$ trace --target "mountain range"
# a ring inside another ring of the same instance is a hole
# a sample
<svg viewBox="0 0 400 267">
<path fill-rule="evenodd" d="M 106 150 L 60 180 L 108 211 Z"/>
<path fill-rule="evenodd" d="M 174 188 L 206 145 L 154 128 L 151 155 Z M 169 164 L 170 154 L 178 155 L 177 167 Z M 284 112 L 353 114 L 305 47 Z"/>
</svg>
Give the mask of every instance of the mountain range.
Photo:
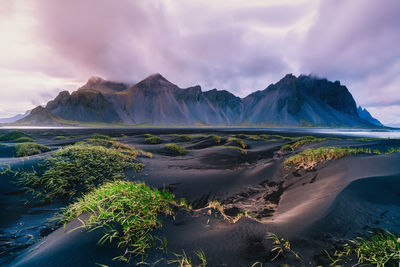
<svg viewBox="0 0 400 267">
<path fill-rule="evenodd" d="M 327 127 L 375 127 L 379 125 L 365 109 L 357 109 L 356 103 L 348 89 L 338 81 L 334 82 L 308 75 L 301 75 L 297 77 L 289 73 L 275 84 L 269 85 L 266 89 L 255 92 L 243 98 L 238 97 L 227 91 L 215 89 L 203 92 L 198 85 L 183 89 L 172 83 L 159 74 L 154 74 L 136 84 L 130 85 L 124 83 L 105 80 L 98 77 L 91 77 L 87 83 L 74 92 L 63 91 L 55 98 L 47 103 L 45 107 L 39 106 L 32 110 L 29 115 L 14 123 L 20 125 L 50 125 L 55 126 L 91 123 L 121 124 L 128 125 L 159 125 L 172 126 L 185 125 L 189 126 L 207 125 L 302 127 L 318 126 Z"/>
</svg>

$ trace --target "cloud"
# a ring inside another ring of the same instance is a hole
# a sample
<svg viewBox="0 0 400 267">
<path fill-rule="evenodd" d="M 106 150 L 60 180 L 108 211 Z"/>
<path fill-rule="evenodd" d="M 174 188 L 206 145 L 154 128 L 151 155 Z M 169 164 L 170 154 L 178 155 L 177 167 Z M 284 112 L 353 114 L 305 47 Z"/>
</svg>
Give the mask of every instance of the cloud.
<svg viewBox="0 0 400 267">
<path fill-rule="evenodd" d="M 313 73 L 331 80 L 339 80 L 348 87 L 358 104 L 373 110 L 389 105 L 396 107 L 400 100 L 399 86 L 400 82 L 400 51 L 398 47 L 400 40 L 400 2 L 396 0 L 379 1 L 309 0 L 231 1 L 216 0 L 212 1 L 198 0 L 185 1 L 167 0 L 125 1 L 97 0 L 47 0 L 27 1 L 14 0 L 0 7 L 0 26 L 3 36 L 0 46 L 0 92 L 12 89 L 4 98 L 7 102 L 20 101 L 18 105 L 2 103 L 3 110 L 9 107 L 8 113 L 29 103 L 25 109 L 32 108 L 32 104 L 41 103 L 61 89 L 74 90 L 92 75 L 127 82 L 136 82 L 153 73 L 159 72 L 173 82 L 183 87 L 199 84 L 206 90 L 215 88 L 228 90 L 243 97 L 253 91 L 266 88 L 270 83 L 277 81 L 287 73 Z M 379 119 L 394 118 L 381 112 L 377 112 Z M 387 110 L 394 114 L 395 107 Z"/>
<path fill-rule="evenodd" d="M 349 1 L 341 0 L 322 1 L 318 12 L 318 16 L 314 24 L 309 30 L 301 47 L 299 59 L 301 70 L 305 72 L 314 72 L 334 80 L 341 80 L 350 90 L 358 103 L 368 108 L 381 107 L 388 105 L 394 105 L 400 102 L 400 50 L 397 46 L 400 42 L 400 21 L 398 15 L 400 11 L 400 2 L 396 0 L 381 1 L 377 0 L 364 1 L 360 0 Z M 382 112 L 376 112 L 378 118 L 384 121 L 390 116 Z M 386 109 L 393 113 L 396 108 Z"/>
<path fill-rule="evenodd" d="M 341 0 L 330 0 L 321 2 L 318 17 L 314 25 L 309 31 L 307 35 L 307 39 L 303 46 L 301 61 L 304 70 L 318 70 L 321 74 L 345 77 L 351 80 L 365 78 L 379 70 L 384 70 L 394 64 L 398 63 L 400 58 L 400 50 L 396 48 L 400 42 L 400 20 L 397 18 L 400 13 L 400 2 L 396 0 L 389 0 L 384 2 L 377 0 L 366 1 L 360 0 L 349 1 Z"/>
<path fill-rule="evenodd" d="M 240 94 L 242 90 L 253 88 L 261 89 L 291 70 L 284 58 L 290 45 L 285 43 L 288 30 L 310 12 L 313 8 L 309 4 L 295 5 L 237 5 L 227 6 L 218 1 L 214 4 L 195 1 L 185 4 L 174 1 L 123 1 L 116 4 L 109 0 L 66 1 L 42 0 L 37 2 L 35 17 L 40 18 L 38 22 L 38 34 L 55 53 L 67 61 L 73 62 L 81 73 L 93 73 L 110 79 L 133 82 L 137 81 L 154 72 L 159 72 L 185 86 L 200 83 L 208 87 L 222 87 Z"/>
</svg>

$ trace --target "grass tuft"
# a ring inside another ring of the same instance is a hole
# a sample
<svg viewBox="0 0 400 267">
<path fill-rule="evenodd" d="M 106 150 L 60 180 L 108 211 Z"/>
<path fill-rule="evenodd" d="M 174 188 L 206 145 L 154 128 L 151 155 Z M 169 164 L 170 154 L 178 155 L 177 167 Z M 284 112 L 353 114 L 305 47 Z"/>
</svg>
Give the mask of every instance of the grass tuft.
<svg viewBox="0 0 400 267">
<path fill-rule="evenodd" d="M 21 143 L 34 142 L 34 140 L 32 138 L 28 137 L 20 137 L 14 140 L 16 143 Z"/>
<path fill-rule="evenodd" d="M 111 139 L 101 139 L 89 138 L 82 141 L 84 142 L 80 142 L 77 144 L 87 144 L 97 146 L 102 146 L 108 148 L 114 149 L 122 153 L 136 158 L 137 157 L 141 155 L 151 158 L 152 157 L 152 153 L 143 151 L 144 150 L 137 149 L 130 145 L 122 143 L 118 141 Z"/>
<path fill-rule="evenodd" d="M 287 238 L 281 238 L 276 235 L 276 234 L 269 232 L 267 232 L 265 238 L 271 240 L 272 240 L 273 244 L 271 251 L 272 252 L 276 253 L 274 257 L 270 260 L 273 261 L 276 259 L 280 256 L 285 256 L 285 254 L 291 254 L 295 256 L 297 260 L 303 261 L 299 254 L 292 250 L 290 242 Z"/>
<path fill-rule="evenodd" d="M 300 140 L 297 141 L 293 143 L 283 145 L 280 150 L 281 151 L 294 151 L 303 146 L 309 144 L 317 142 L 321 142 L 327 140 L 327 138 L 319 138 L 312 136 L 304 136 L 306 137 L 301 137 Z"/>
<path fill-rule="evenodd" d="M 181 141 L 179 140 L 185 141 L 187 142 L 192 141 L 192 137 L 184 134 L 171 134 L 168 136 L 174 137 L 176 140 Z"/>
<path fill-rule="evenodd" d="M 215 134 L 208 135 L 209 138 L 212 138 L 213 142 L 217 144 L 220 144 L 221 142 L 221 137 Z"/>
<path fill-rule="evenodd" d="M 177 263 L 179 267 L 205 267 L 207 266 L 207 262 L 205 254 L 202 250 L 198 251 L 195 252 L 195 253 L 198 258 L 201 264 L 195 265 L 192 264 L 192 259 L 188 256 L 187 255 L 185 251 L 183 249 L 182 254 L 173 253 L 175 254 L 176 259 L 168 261 L 168 264 Z"/>
<path fill-rule="evenodd" d="M 400 152 L 400 147 L 391 148 L 384 152 L 377 150 L 373 150 L 369 148 L 359 147 L 319 147 L 317 148 L 313 148 L 307 149 L 297 154 L 286 159 L 284 163 L 285 167 L 294 167 L 297 169 L 312 169 L 319 163 L 325 162 L 331 160 L 341 158 L 350 155 L 361 154 L 359 153 L 368 154 L 376 154 L 389 153 Z"/>
<path fill-rule="evenodd" d="M 165 147 L 174 154 L 177 155 L 185 155 L 187 154 L 187 150 L 183 147 L 176 144 L 166 144 Z"/>
<path fill-rule="evenodd" d="M 111 140 L 116 140 L 116 138 L 112 137 L 111 137 L 107 135 L 96 133 L 95 133 L 89 138 L 92 139 L 96 139 Z"/>
<path fill-rule="evenodd" d="M 56 135 L 55 140 L 63 140 L 70 139 L 68 137 L 64 136 L 57 136 Z"/>
<path fill-rule="evenodd" d="M 46 200 L 63 199 L 71 199 L 93 189 L 98 185 L 111 180 L 124 178 L 124 170 L 132 168 L 137 171 L 141 170 L 145 166 L 141 163 L 136 163 L 135 160 L 138 153 L 124 153 L 117 149 L 95 145 L 81 144 L 77 144 L 61 148 L 49 158 L 41 160 L 39 170 L 22 171 L 17 174 L 17 184 L 21 186 L 36 197 Z"/>
<path fill-rule="evenodd" d="M 151 233 L 154 229 L 158 229 L 162 226 L 162 222 L 159 218 L 159 214 L 171 215 L 172 211 L 170 203 L 175 198 L 171 193 L 154 189 L 152 189 L 143 183 L 135 183 L 127 181 L 116 181 L 106 183 L 94 190 L 88 193 L 66 208 L 59 217 L 60 221 L 64 223 L 69 222 L 77 218 L 82 214 L 89 213 L 89 219 L 81 220 L 82 226 L 89 230 L 102 229 L 105 233 L 99 241 L 99 245 L 116 240 L 118 247 L 126 248 L 124 255 L 119 256 L 118 259 L 128 261 L 132 255 L 144 255 L 147 250 L 152 247 L 155 240 Z"/>
<path fill-rule="evenodd" d="M 400 261 L 400 235 L 393 234 L 388 231 L 384 231 L 372 235 L 367 239 L 359 237 L 355 240 L 350 240 L 349 244 L 345 244 L 343 250 L 336 251 L 332 257 L 325 251 L 331 260 L 333 265 L 337 266 L 339 262 L 346 263 L 352 260 L 352 256 L 356 256 L 358 260 L 358 264 L 372 264 L 379 267 L 390 266 L 398 266 Z"/>
<path fill-rule="evenodd" d="M 16 154 L 17 157 L 24 157 L 39 154 L 50 151 L 50 148 L 46 146 L 40 144 L 32 143 L 23 143 L 15 146 Z"/>
<path fill-rule="evenodd" d="M 222 146 L 218 146 L 218 148 L 232 149 L 235 150 L 239 151 L 242 155 L 246 155 L 247 154 L 247 150 L 237 146 L 228 146 L 224 145 Z"/>
<path fill-rule="evenodd" d="M 247 143 L 242 140 L 242 139 L 235 137 L 230 137 L 227 139 L 227 143 L 231 143 L 231 146 L 237 146 L 243 149 L 246 149 L 248 147 Z"/>
<path fill-rule="evenodd" d="M 12 141 L 22 137 L 30 137 L 30 136 L 23 132 L 18 130 L 16 130 L 7 133 L 1 136 L 0 137 L 0 141 Z"/>
<path fill-rule="evenodd" d="M 245 139 L 254 140 L 254 141 L 258 140 L 263 139 L 260 135 L 242 134 L 237 134 L 236 137 L 238 138 Z"/>
<path fill-rule="evenodd" d="M 159 144 L 163 142 L 163 141 L 160 137 L 154 136 L 150 136 L 145 139 L 145 143 L 152 144 Z"/>
</svg>

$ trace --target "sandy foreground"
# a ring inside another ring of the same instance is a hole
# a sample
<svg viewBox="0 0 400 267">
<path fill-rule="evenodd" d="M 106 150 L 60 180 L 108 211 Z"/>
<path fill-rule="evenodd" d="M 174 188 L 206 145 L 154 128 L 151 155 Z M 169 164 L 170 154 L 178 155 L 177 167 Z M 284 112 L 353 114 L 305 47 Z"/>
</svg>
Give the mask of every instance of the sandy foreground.
<svg viewBox="0 0 400 267">
<path fill-rule="evenodd" d="M 239 130 L 212 131 L 207 129 L 111 129 L 25 130 L 38 142 L 54 149 L 85 139 L 95 132 L 115 136 L 120 141 L 152 153 L 154 158 L 138 158 L 146 167 L 140 172 L 127 171 L 127 177 L 133 181 L 143 181 L 152 187 L 169 189 L 178 199 L 184 197 L 196 209 L 201 209 L 214 199 L 223 204 L 226 214 L 233 216 L 242 210 L 251 212 L 255 219 L 243 218 L 235 223 L 231 223 L 215 212 L 210 214 L 205 210 L 194 212 L 177 211 L 174 217 L 163 217 L 163 227 L 153 233 L 167 239 L 170 255 L 184 251 L 195 259 L 195 251 L 203 250 L 207 258 L 208 266 L 250 266 L 258 261 L 267 266 L 291 265 L 300 266 L 328 265 L 329 261 L 323 251 L 344 240 L 356 237 L 377 229 L 386 229 L 396 233 L 400 231 L 400 153 L 380 155 L 359 155 L 346 157 L 321 164 L 311 171 L 298 171 L 283 169 L 284 159 L 307 148 L 322 146 L 358 146 L 376 148 L 400 145 L 400 140 L 369 140 L 331 139 L 307 145 L 292 153 L 279 153 L 281 146 L 291 141 L 278 138 L 267 140 L 245 140 L 248 145 L 247 154 L 213 145 L 207 134 L 219 134 L 224 140 L 232 134 L 244 133 Z M 133 258 L 128 264 L 111 260 L 122 252 L 112 244 L 96 245 L 103 232 L 79 230 L 67 233 L 81 223 L 76 220 L 62 227 L 51 219 L 66 203 L 42 203 L 13 184 L 14 177 L 2 173 L 0 180 L 0 265 L 21 266 L 93 266 L 100 264 L 111 266 L 134 265 L 143 261 L 152 266 L 175 266 L 166 264 L 170 257 L 156 248 L 150 250 L 147 258 Z M 0 167 L 29 168 L 38 164 L 39 159 L 50 156 L 52 152 L 25 158 L 13 158 L 13 142 L 0 145 Z M 293 249 L 301 255 L 303 263 L 293 257 L 279 258 L 272 262 L 271 241 L 264 238 L 267 231 L 289 238 Z M 164 148 L 165 143 L 176 143 L 188 149 L 188 153 L 183 156 L 171 156 Z M 145 144 L 146 132 L 162 137 L 164 143 L 155 145 Z M 192 137 L 192 141 L 184 141 L 168 135 L 173 133 L 186 134 Z M 251 132 L 287 136 L 297 136 L 289 132 Z M 54 138 L 61 135 L 74 137 L 61 140 Z M 335 136 L 331 135 L 314 134 L 314 136 Z"/>
</svg>

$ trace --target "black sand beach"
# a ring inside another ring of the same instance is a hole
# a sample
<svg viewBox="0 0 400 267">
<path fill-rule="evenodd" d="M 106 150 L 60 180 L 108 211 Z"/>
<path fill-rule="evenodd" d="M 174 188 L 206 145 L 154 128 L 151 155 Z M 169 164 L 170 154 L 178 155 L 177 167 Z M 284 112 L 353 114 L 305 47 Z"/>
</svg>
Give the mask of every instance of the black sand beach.
<svg viewBox="0 0 400 267">
<path fill-rule="evenodd" d="M 50 147 L 52 151 L 24 158 L 14 158 L 14 144 L 11 140 L 0 145 L 0 168 L 15 170 L 37 167 L 39 159 L 50 156 L 57 148 L 75 143 L 89 137 L 94 133 L 110 135 L 120 141 L 153 154 L 152 158 L 141 157 L 137 159 L 146 165 L 140 172 L 126 170 L 126 175 L 130 181 L 143 181 L 151 187 L 170 190 L 177 199 L 184 198 L 193 206 L 193 211 L 177 210 L 173 217 L 162 217 L 163 227 L 153 232 L 155 236 L 166 237 L 168 253 L 155 248 L 150 249 L 146 257 L 134 257 L 128 263 L 112 260 L 124 251 L 113 244 L 96 245 L 102 234 L 101 230 L 89 231 L 83 230 L 68 232 L 81 224 L 77 219 L 64 227 L 51 219 L 67 204 L 60 202 L 47 203 L 34 198 L 15 184 L 13 174 L 4 171 L 0 177 L 0 265 L 11 266 L 93 266 L 100 264 L 111 266 L 133 266 L 141 262 L 157 266 L 175 266 L 167 264 L 175 254 L 184 251 L 196 262 L 196 251 L 203 250 L 209 266 L 251 266 L 258 262 L 264 266 L 314 266 L 331 264 L 323 250 L 329 251 L 344 240 L 368 235 L 369 231 L 388 230 L 397 234 L 400 230 L 400 153 L 352 155 L 322 163 L 310 170 L 284 168 L 285 159 L 308 148 L 327 146 L 350 147 L 360 147 L 383 150 L 390 147 L 400 147 L 400 139 L 369 139 L 313 133 L 312 135 L 320 138 L 329 137 L 321 141 L 309 143 L 293 151 L 279 151 L 284 144 L 292 144 L 295 137 L 306 135 L 296 132 L 229 129 L 214 130 L 206 129 L 125 129 L 37 129 L 23 130 L 38 143 Z M 292 255 L 274 258 L 271 240 L 264 238 L 268 231 L 291 240 L 291 248 L 301 256 L 301 261 Z M 251 218 L 244 217 L 233 223 L 217 212 L 204 209 L 214 199 L 223 205 L 224 213 L 232 218 L 241 212 L 249 212 Z M 244 151 L 232 148 L 228 137 L 239 134 L 268 135 L 268 138 L 241 137 L 247 146 Z M 187 149 L 187 155 L 174 155 L 163 146 L 168 143 L 178 144 Z M 145 144 L 146 133 L 163 138 L 162 144 Z M 190 141 L 172 134 L 183 134 L 191 137 Z M 218 135 L 222 141 L 217 144 L 211 134 Z"/>
</svg>

